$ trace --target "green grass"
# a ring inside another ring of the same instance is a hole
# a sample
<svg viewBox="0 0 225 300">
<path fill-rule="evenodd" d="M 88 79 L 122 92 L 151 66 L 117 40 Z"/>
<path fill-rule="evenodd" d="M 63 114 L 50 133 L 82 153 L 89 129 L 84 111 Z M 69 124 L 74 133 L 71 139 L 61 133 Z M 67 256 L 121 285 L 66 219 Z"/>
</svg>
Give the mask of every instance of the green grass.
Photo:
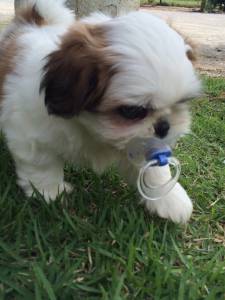
<svg viewBox="0 0 225 300">
<path fill-rule="evenodd" d="M 182 173 L 181 182 L 194 200 L 194 212 L 190 223 L 185 227 L 176 225 L 158 218 L 149 216 L 137 202 L 137 194 L 120 179 L 114 169 L 99 178 L 89 170 L 66 166 L 66 177 L 76 186 L 75 191 L 64 204 L 57 202 L 48 206 L 43 200 L 27 199 L 17 185 L 14 167 L 2 137 L 0 146 L 0 299 L 44 299 L 59 300 L 82 299 L 92 300 L 96 299 L 109 300 L 188 299 L 225 299 L 225 172 L 225 91 L 225 79 L 204 78 L 206 95 L 201 101 L 194 101 L 192 106 L 193 116 L 193 134 L 183 139 L 177 148 L 176 153 L 182 164 Z"/>
<path fill-rule="evenodd" d="M 5 18 L 3 22 L 3 20 L 0 20 L 0 32 L 8 23 L 9 25 L 10 19 L 10 18 Z"/>
<path fill-rule="evenodd" d="M 161 5 L 166 6 L 175 6 L 180 7 L 195 8 L 200 7 L 200 5 L 201 1 L 195 0 L 162 0 L 162 1 Z M 160 1 L 158 0 L 141 0 L 141 5 L 147 5 L 145 4 L 155 5 L 159 5 L 160 3 Z"/>
</svg>

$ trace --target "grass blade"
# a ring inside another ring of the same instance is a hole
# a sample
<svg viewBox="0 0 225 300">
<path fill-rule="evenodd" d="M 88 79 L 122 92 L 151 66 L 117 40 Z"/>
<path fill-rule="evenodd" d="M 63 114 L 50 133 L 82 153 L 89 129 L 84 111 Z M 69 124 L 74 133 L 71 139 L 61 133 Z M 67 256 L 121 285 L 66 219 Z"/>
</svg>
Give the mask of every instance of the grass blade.
<svg viewBox="0 0 225 300">
<path fill-rule="evenodd" d="M 42 269 L 36 264 L 33 266 L 33 270 L 37 279 L 43 286 L 48 295 L 50 300 L 55 300 L 57 299 L 55 295 L 52 287 L 50 283 L 46 277 Z"/>
</svg>

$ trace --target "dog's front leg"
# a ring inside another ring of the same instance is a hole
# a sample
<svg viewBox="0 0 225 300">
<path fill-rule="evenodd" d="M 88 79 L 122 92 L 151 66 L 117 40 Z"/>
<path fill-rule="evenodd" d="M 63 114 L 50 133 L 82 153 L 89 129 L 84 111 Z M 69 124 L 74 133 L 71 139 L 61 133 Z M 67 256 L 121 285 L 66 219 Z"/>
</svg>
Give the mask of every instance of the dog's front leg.
<svg viewBox="0 0 225 300">
<path fill-rule="evenodd" d="M 11 149 L 14 159 L 16 166 L 16 170 L 18 178 L 18 182 L 19 186 L 23 189 L 27 196 L 31 197 L 34 193 L 33 187 L 38 190 L 38 192 L 44 196 L 46 202 L 49 202 L 55 200 L 59 194 L 60 194 L 64 191 L 68 192 L 68 193 L 72 191 L 72 186 L 64 181 L 64 162 L 56 155 L 50 151 L 48 151 L 45 149 L 34 149 L 31 144 L 24 142 L 23 144 L 13 142 L 13 148 L 11 142 L 9 145 Z"/>
</svg>

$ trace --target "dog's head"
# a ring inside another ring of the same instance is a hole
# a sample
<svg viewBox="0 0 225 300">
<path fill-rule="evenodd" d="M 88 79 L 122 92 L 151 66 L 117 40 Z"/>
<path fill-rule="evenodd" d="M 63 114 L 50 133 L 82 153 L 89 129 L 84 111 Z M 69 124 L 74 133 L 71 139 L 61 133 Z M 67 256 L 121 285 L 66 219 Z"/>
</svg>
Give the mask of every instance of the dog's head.
<svg viewBox="0 0 225 300">
<path fill-rule="evenodd" d="M 190 122 L 187 101 L 199 95 L 200 89 L 200 82 L 196 76 L 190 59 L 191 48 L 187 45 L 182 37 L 161 20 L 146 13 L 136 12 L 129 15 L 95 25 L 78 22 L 67 33 L 62 39 L 59 49 L 51 54 L 48 58 L 41 87 L 45 92 L 45 101 L 49 113 L 64 118 L 75 119 L 83 125 L 96 139 L 119 149 L 123 149 L 132 138 L 137 137 L 157 136 L 172 141 L 189 130 Z"/>
</svg>

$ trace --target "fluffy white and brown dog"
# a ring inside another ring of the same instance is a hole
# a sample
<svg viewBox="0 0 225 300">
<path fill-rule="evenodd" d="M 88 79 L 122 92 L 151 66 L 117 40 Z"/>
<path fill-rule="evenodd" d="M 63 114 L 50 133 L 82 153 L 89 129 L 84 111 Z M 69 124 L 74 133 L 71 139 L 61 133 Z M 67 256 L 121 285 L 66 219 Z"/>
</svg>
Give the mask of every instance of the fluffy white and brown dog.
<svg viewBox="0 0 225 300">
<path fill-rule="evenodd" d="M 59 0 L 37 0 L 33 1 L 20 11 L 10 25 L 5 29 L 0 38 L 0 123 L 15 162 L 19 184 L 29 197 L 33 194 L 33 186 L 45 196 L 46 201 L 54 200 L 63 190 L 69 192 L 73 189 L 64 179 L 64 162 L 69 161 L 90 166 L 97 172 L 101 172 L 114 163 L 128 181 L 135 184 L 138 171 L 127 161 L 126 144 L 135 137 L 157 136 L 173 143 L 179 136 L 188 132 L 190 125 L 190 118 L 186 101 L 198 95 L 200 90 L 200 83 L 194 71 L 191 59 L 191 48 L 177 32 L 172 29 L 163 21 L 149 13 L 135 12 L 113 19 L 101 14 L 95 14 L 87 18 L 75 21 L 72 12 Z M 150 212 L 155 212 L 160 216 L 178 222 L 185 222 L 191 217 L 192 203 L 182 186 L 178 182 L 174 189 L 164 198 L 156 202 L 147 201 L 146 206 Z M 148 172 L 148 180 L 152 183 L 162 183 L 170 177 L 169 167 L 157 167 Z"/>
</svg>

